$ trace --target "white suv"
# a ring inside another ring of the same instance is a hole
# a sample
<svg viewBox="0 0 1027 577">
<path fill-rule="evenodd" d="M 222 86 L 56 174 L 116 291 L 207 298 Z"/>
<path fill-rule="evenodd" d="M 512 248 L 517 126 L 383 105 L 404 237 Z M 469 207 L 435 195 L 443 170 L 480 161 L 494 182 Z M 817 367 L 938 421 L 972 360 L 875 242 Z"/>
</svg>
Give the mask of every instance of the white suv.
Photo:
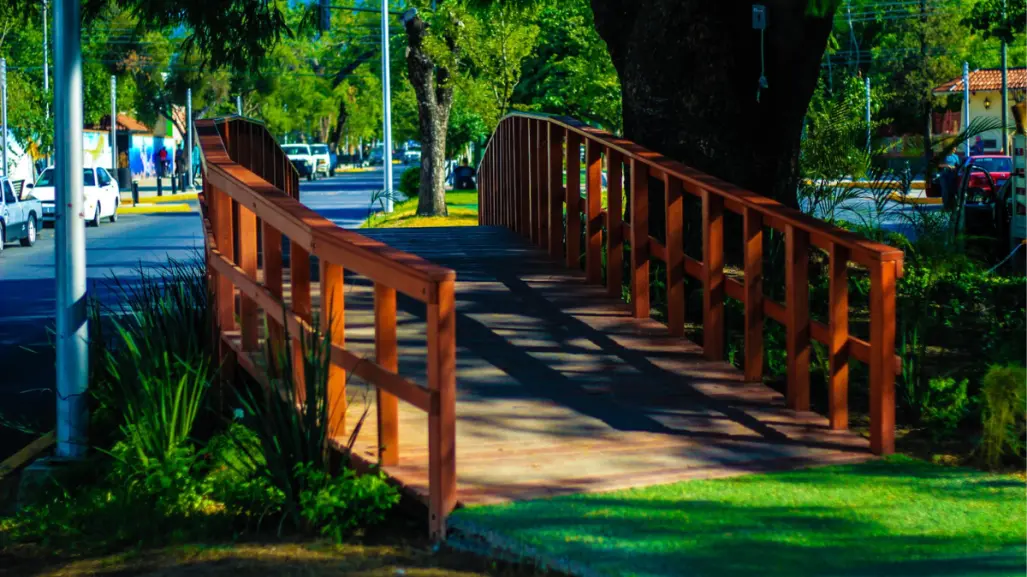
<svg viewBox="0 0 1027 577">
<path fill-rule="evenodd" d="M 310 147 L 310 157 L 316 173 L 322 174 L 326 177 L 330 176 L 331 170 L 331 160 L 328 146 L 324 144 L 312 144 Z"/>
<path fill-rule="evenodd" d="M 117 221 L 120 201 L 120 193 L 117 183 L 103 167 L 85 168 L 83 174 L 83 214 L 89 225 L 94 226 L 99 226 L 101 218 L 108 218 L 112 223 Z M 55 219 L 55 171 L 53 167 L 49 167 L 41 173 L 32 190 L 32 196 L 41 201 L 43 210 L 42 221 L 52 223 Z"/>
<path fill-rule="evenodd" d="M 310 172 L 306 175 L 309 181 L 316 177 L 316 172 L 315 167 L 309 146 L 305 144 L 284 144 L 281 147 L 291 161 L 303 161 L 309 168 Z M 303 175 L 301 170 L 301 177 Z"/>
</svg>

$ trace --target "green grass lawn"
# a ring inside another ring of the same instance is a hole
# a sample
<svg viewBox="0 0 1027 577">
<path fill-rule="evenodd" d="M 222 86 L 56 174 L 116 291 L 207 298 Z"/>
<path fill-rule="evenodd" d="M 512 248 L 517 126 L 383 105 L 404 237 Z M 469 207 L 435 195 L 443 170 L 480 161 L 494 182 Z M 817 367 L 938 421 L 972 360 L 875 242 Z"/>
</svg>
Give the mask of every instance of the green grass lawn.
<svg viewBox="0 0 1027 577">
<path fill-rule="evenodd" d="M 974 470 L 936 465 L 903 456 L 863 464 L 684 483 L 602 494 L 580 495 L 499 506 L 473 507 L 457 511 L 455 519 L 524 544 L 552 558 L 581 565 L 608 575 L 748 575 L 759 576 L 866 575 L 1024 576 L 1025 572 L 1025 484 L 1014 477 L 991 475 Z"/>
<path fill-rule="evenodd" d="M 416 211 L 418 199 L 414 198 L 395 204 L 393 213 L 389 214 L 379 213 L 373 216 L 364 224 L 362 228 L 398 228 L 452 226 L 476 226 L 478 222 L 478 201 L 477 190 L 456 190 L 447 192 L 446 197 L 447 209 L 449 213 L 449 217 L 420 217 L 416 215 Z"/>
</svg>

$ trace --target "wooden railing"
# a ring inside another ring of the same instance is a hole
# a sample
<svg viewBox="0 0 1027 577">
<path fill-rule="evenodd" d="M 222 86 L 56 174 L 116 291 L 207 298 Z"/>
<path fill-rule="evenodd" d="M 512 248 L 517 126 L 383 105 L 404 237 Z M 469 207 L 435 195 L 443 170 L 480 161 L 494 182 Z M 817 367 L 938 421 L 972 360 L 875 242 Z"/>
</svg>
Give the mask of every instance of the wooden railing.
<svg viewBox="0 0 1027 577">
<path fill-rule="evenodd" d="M 822 222 L 772 200 L 715 178 L 628 141 L 571 119 L 516 113 L 504 118 L 491 138 L 478 171 L 480 224 L 510 227 L 577 269 L 583 249 L 586 280 L 602 284 L 604 241 L 606 253 L 606 284 L 610 295 L 621 297 L 625 241 L 630 245 L 630 301 L 635 318 L 650 317 L 650 258 L 666 263 L 667 323 L 671 335 L 685 334 L 685 275 L 699 279 L 703 285 L 702 328 L 705 357 L 716 360 L 725 358 L 725 295 L 744 305 L 744 372 L 747 380 L 762 380 L 764 360 L 764 317 L 783 323 L 786 334 L 787 375 L 786 404 L 794 410 L 810 410 L 811 339 L 826 345 L 828 357 L 828 418 L 832 429 L 848 429 L 849 358 L 869 364 L 871 450 L 880 455 L 894 452 L 894 382 L 899 360 L 895 354 L 895 318 L 896 278 L 902 275 L 902 252 Z M 785 300 L 783 304 L 764 295 L 763 238 L 765 226 L 785 234 Z M 870 269 L 869 340 L 850 335 L 848 276 L 851 264 Z M 828 251 L 829 302 L 827 323 L 810 320 L 808 262 L 811 246 Z M 702 261 L 685 255 L 683 192 L 701 200 Z M 742 215 L 741 275 L 725 275 L 725 210 Z M 664 189 L 665 243 L 649 235 L 649 178 L 661 179 Z M 622 181 L 626 164 L 630 170 L 630 222 L 623 222 Z M 606 211 L 601 206 L 603 164 L 608 180 Z M 581 152 L 584 144 L 584 197 L 581 190 Z"/>
<path fill-rule="evenodd" d="M 320 327 L 331 327 L 331 363 L 328 386 L 329 429 L 336 438 L 345 432 L 346 373 L 357 376 L 376 387 L 379 461 L 383 467 L 399 463 L 398 399 L 429 413 L 429 529 L 433 539 L 445 539 L 445 521 L 455 504 L 455 343 L 454 272 L 335 225 L 298 201 L 299 179 L 290 162 L 263 125 L 243 118 L 195 121 L 195 130 L 202 152 L 203 191 L 200 198 L 204 219 L 206 259 L 216 301 L 219 341 L 255 379 L 269 386 L 264 369 L 255 360 L 260 350 L 258 309 L 262 309 L 267 323 L 267 349 L 284 351 L 285 326 L 294 340 L 313 328 L 311 289 L 311 255 L 319 257 L 320 285 Z M 398 374 L 396 291 L 427 305 L 427 389 Z M 374 282 L 375 360 L 360 358 L 345 347 L 344 268 Z M 289 240 L 289 307 L 284 306 L 283 236 Z M 258 248 L 262 253 L 262 283 L 258 279 Z M 302 372 L 303 362 L 295 362 L 295 371 Z M 296 343 L 293 354 L 301 354 L 301 347 Z M 293 381 L 303 383 L 301 373 Z"/>
</svg>

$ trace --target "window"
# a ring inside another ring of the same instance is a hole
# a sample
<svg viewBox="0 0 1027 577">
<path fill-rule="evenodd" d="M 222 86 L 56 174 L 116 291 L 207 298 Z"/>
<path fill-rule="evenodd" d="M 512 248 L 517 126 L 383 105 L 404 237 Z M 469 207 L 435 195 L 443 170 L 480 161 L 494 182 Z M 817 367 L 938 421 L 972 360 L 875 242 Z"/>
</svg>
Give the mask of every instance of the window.
<svg viewBox="0 0 1027 577">
<path fill-rule="evenodd" d="M 978 157 L 973 159 L 973 164 L 991 173 L 996 172 L 1011 172 L 1012 168 L 1012 163 L 1010 158 L 1006 157 Z"/>
<path fill-rule="evenodd" d="M 83 186 L 94 186 L 96 185 L 93 172 L 93 169 L 88 168 L 84 170 Z"/>
<path fill-rule="evenodd" d="M 55 186 L 55 173 L 52 168 L 48 168 L 40 175 L 36 183 L 35 187 L 51 187 Z"/>
<path fill-rule="evenodd" d="M 329 154 L 328 146 L 324 145 L 313 145 L 311 148 L 312 154 L 319 155 L 325 155 Z"/>
<path fill-rule="evenodd" d="M 305 145 L 286 145 L 282 147 L 284 152 L 288 155 L 309 155 L 310 153 L 309 148 Z"/>
<path fill-rule="evenodd" d="M 16 203 L 16 201 L 10 182 L 5 180 L 3 183 L 3 192 L 4 200 L 6 204 L 12 204 Z"/>
<path fill-rule="evenodd" d="M 105 169 L 99 168 L 96 170 L 99 183 L 99 186 L 104 187 L 111 185 L 111 179 L 109 175 Z"/>
</svg>

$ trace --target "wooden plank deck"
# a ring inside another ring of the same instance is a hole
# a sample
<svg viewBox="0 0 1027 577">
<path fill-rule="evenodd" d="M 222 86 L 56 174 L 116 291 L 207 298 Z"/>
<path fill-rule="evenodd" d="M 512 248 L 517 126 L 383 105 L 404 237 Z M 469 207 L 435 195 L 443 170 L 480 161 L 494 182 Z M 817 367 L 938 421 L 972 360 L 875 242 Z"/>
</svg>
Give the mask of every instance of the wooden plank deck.
<svg viewBox="0 0 1027 577">
<path fill-rule="evenodd" d="M 829 430 L 827 418 L 811 413 L 786 410 L 783 396 L 759 383 L 745 383 L 740 371 L 726 363 L 704 360 L 700 346 L 669 334 L 663 324 L 632 319 L 628 306 L 607 296 L 603 287 L 586 284 L 584 273 L 567 269 L 511 231 L 497 227 L 424 229 L 370 229 L 361 233 L 457 271 L 457 462 L 458 500 L 463 504 L 491 503 L 667 483 L 690 478 L 721 476 L 872 458 L 868 441 L 850 432 Z M 399 465 L 386 467 L 385 471 L 417 495 L 428 496 L 427 414 L 400 402 Z M 424 386 L 426 343 L 423 305 L 399 296 L 399 373 Z M 373 291 L 366 279 L 346 274 L 346 347 L 360 355 L 373 356 Z M 352 378 L 348 385 L 347 427 L 367 408 L 371 410 L 354 447 L 356 454 L 370 461 L 377 461 L 374 392 Z M 320 294 L 315 282 L 311 292 L 317 308 Z"/>
</svg>

